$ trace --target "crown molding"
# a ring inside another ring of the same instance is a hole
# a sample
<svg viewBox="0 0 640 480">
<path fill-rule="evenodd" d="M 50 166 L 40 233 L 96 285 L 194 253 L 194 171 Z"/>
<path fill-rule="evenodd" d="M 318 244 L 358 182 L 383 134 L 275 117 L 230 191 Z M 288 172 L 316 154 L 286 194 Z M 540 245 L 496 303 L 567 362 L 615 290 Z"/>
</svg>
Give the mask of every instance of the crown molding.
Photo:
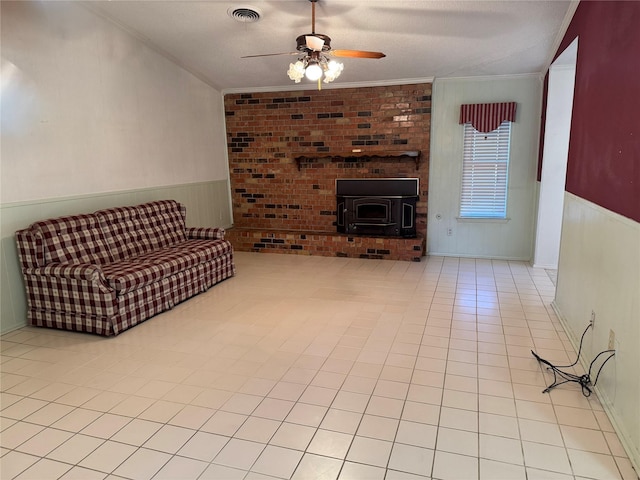
<svg viewBox="0 0 640 480">
<path fill-rule="evenodd" d="M 373 81 L 359 82 L 354 82 L 322 84 L 322 90 L 337 89 L 374 87 L 400 85 L 420 84 L 429 83 L 433 83 L 435 77 L 423 77 L 421 78 L 415 78 L 397 79 Z M 259 87 L 226 88 L 222 90 L 222 95 L 244 93 L 278 92 L 283 91 L 304 91 L 315 90 L 314 83 L 307 83 L 305 84 L 281 85 L 277 86 Z"/>
<path fill-rule="evenodd" d="M 500 79 L 532 78 L 538 78 L 540 74 L 536 73 L 524 73 L 522 74 L 512 74 L 490 75 L 472 76 L 450 77 L 439 77 L 435 79 L 435 83 L 438 83 L 440 81 L 467 81 L 471 80 L 478 81 L 494 81 Z"/>
</svg>

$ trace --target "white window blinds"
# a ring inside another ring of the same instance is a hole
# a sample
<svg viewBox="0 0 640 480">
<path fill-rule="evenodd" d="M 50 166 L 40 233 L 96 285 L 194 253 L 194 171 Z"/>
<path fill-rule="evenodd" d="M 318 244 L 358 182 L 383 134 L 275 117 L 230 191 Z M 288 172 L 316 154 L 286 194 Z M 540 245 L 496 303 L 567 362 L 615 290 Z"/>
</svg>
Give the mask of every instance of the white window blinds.
<svg viewBox="0 0 640 480">
<path fill-rule="evenodd" d="M 463 165 L 460 207 L 460 217 L 467 218 L 506 218 L 508 170 L 509 161 L 511 122 L 505 119 L 496 130 L 486 133 L 476 130 L 471 123 L 464 123 L 464 142 Z"/>
</svg>

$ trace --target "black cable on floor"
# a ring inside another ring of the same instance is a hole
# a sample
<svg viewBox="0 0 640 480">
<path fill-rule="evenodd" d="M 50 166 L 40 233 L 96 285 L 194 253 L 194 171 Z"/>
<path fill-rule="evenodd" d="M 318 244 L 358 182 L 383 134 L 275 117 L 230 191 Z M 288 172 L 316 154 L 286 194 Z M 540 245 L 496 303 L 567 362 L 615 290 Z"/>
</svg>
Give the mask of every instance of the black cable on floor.
<svg viewBox="0 0 640 480">
<path fill-rule="evenodd" d="M 590 387 L 595 387 L 601 372 L 604 366 L 615 354 L 615 350 L 606 350 L 599 353 L 591 362 L 588 373 L 582 375 L 578 375 L 560 370 L 562 368 L 570 368 L 576 365 L 579 361 L 583 345 L 583 341 L 588 329 L 593 326 L 590 322 L 585 329 L 581 337 L 578 354 L 575 362 L 569 365 L 565 365 L 557 366 L 538 356 L 532 349 L 531 352 L 538 361 L 546 365 L 548 369 L 552 371 L 554 375 L 554 379 L 553 383 L 543 390 L 543 393 L 547 393 L 556 386 L 570 382 L 574 382 L 580 384 L 584 396 L 589 397 L 592 392 Z M 599 357 L 607 353 L 611 353 L 603 362 L 599 368 L 593 383 L 591 381 L 592 368 Z"/>
</svg>

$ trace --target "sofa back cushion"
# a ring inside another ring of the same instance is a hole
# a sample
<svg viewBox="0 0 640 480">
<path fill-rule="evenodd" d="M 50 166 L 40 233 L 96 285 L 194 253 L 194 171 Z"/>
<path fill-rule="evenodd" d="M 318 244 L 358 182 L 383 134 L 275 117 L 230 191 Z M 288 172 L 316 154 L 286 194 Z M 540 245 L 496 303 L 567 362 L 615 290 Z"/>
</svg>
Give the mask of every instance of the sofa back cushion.
<svg viewBox="0 0 640 480">
<path fill-rule="evenodd" d="M 44 259 L 46 264 L 53 262 L 64 263 L 81 263 L 104 264 L 113 261 L 107 242 L 96 216 L 83 214 L 56 218 L 34 223 L 31 228 L 35 235 L 41 237 L 44 253 Z"/>
<path fill-rule="evenodd" d="M 107 243 L 114 261 L 120 261 L 129 258 L 138 256 L 148 252 L 153 248 L 153 243 L 149 236 L 147 224 L 146 220 L 136 206 L 125 206 L 98 211 L 95 214 L 105 235 Z"/>
<path fill-rule="evenodd" d="M 146 223 L 146 229 L 154 248 L 162 248 L 170 246 L 186 241 L 186 235 L 185 220 L 186 210 L 184 206 L 173 200 L 162 200 L 139 205 L 136 207 L 139 211 L 141 216 Z"/>
</svg>

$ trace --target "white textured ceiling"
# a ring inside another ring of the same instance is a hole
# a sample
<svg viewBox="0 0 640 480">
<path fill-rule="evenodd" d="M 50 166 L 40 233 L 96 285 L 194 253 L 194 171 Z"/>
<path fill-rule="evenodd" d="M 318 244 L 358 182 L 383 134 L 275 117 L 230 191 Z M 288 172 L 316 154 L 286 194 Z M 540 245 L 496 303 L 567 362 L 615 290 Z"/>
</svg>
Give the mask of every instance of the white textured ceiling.
<svg viewBox="0 0 640 480">
<path fill-rule="evenodd" d="M 352 49 L 384 52 L 387 56 L 380 60 L 343 58 L 344 70 L 336 84 L 392 83 L 415 79 L 539 73 L 543 71 L 556 47 L 569 16 L 575 9 L 576 1 L 508 0 L 496 1 L 472 0 L 319 0 L 316 6 L 316 32 L 331 36 L 333 49 Z M 86 4 L 93 10 L 113 20 L 205 81 L 220 90 L 247 91 L 294 87 L 286 74 L 289 63 L 296 60 L 296 56 L 275 56 L 241 59 L 246 55 L 295 51 L 295 37 L 311 31 L 311 3 L 307 0 L 186 1 L 137 1 L 93 1 Z M 240 23 L 226 15 L 228 8 L 251 5 L 262 13 L 258 23 Z"/>
</svg>

